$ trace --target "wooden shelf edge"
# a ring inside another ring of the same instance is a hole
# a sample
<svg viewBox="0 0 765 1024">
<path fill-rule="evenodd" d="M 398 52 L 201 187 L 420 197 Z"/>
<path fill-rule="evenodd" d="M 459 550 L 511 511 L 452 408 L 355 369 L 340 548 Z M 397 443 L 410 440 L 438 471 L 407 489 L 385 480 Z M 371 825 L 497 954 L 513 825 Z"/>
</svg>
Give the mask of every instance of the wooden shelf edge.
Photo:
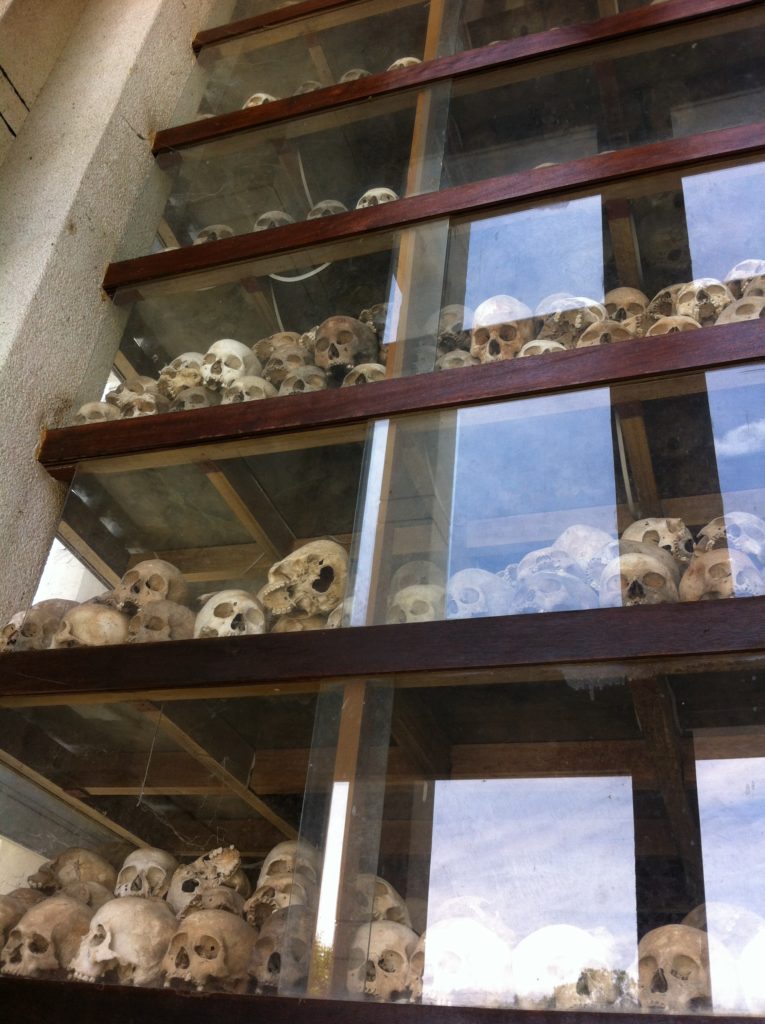
<svg viewBox="0 0 765 1024">
<path fill-rule="evenodd" d="M 533 200 L 582 187 L 597 186 L 647 173 L 691 167 L 701 163 L 754 155 L 765 148 L 765 121 L 612 152 L 413 196 L 373 207 L 238 236 L 197 246 L 190 246 L 112 263 L 108 266 L 102 288 L 112 296 L 118 290 L 195 272 L 225 267 L 335 241 L 342 241 L 367 232 L 406 228 L 426 221 L 458 215 L 463 218 L 521 200 Z"/>
<path fill-rule="evenodd" d="M 512 1024 L 645 1024 L 646 1015 L 638 1013 L 509 1010 L 340 1000 L 217 994 L 194 994 L 165 989 L 152 989 L 16 978 L 3 975 L 0 979 L 0 992 L 6 1024 L 27 1024 L 31 1021 L 87 1022 L 108 1020 L 110 1024 L 135 1024 L 136 1020 L 148 1021 L 161 1020 L 166 1024 L 219 1024 L 224 1020 L 230 1024 L 330 1024 L 495 1024 L 502 1022 Z M 689 1015 L 672 1014 L 669 1020 L 674 1024 L 739 1024 L 743 1019 L 749 1024 L 757 1024 L 765 1019 L 757 1016 Z M 663 1020 L 662 1016 L 653 1015 L 653 1020 Z"/>
<path fill-rule="evenodd" d="M 156 134 L 153 145 L 155 155 L 274 123 L 400 91 L 423 87 L 449 79 L 560 54 L 594 44 L 608 43 L 629 35 L 656 30 L 678 24 L 758 5 L 758 0 L 676 0 L 668 5 L 660 4 L 606 17 L 594 22 L 558 28 L 431 60 L 411 68 L 375 74 L 352 83 L 338 84 L 300 96 L 287 98 L 259 107 L 229 112 L 162 130 Z M 233 24 L 199 35 L 193 45 L 197 52 L 205 46 L 215 44 L 343 6 L 335 0 L 309 2 Z"/>
<path fill-rule="evenodd" d="M 77 466 L 97 459 L 125 457 L 142 453 L 161 453 L 175 449 L 255 439 L 279 433 L 302 432 L 412 412 L 423 413 L 473 404 L 617 383 L 697 370 L 725 367 L 765 359 L 765 321 L 755 320 L 655 338 L 644 338 L 607 347 L 586 349 L 427 374 L 427 387 L 423 388 L 423 375 L 387 380 L 368 387 L 339 389 L 164 415 L 60 428 L 43 432 L 37 454 L 42 466 L 56 479 L 70 482 Z"/>
<path fill-rule="evenodd" d="M 295 3 L 260 14 L 215 26 L 198 32 L 192 43 L 193 50 L 197 52 L 206 46 L 213 45 L 276 26 L 303 19 L 310 16 L 334 10 L 346 6 L 355 6 L 363 0 L 301 0 L 303 2 Z"/>
<path fill-rule="evenodd" d="M 214 696 L 211 687 L 243 688 L 264 685 L 283 692 L 293 684 L 360 678 L 508 669 L 582 665 L 639 663 L 641 659 L 703 658 L 713 655 L 747 655 L 765 652 L 765 597 L 682 604 L 649 606 L 398 625 L 373 626 L 299 633 L 165 642 L 157 644 L 3 654 L 0 699 L 21 703 L 33 697 L 53 697 L 62 704 L 74 695 L 97 698 L 118 693 L 131 700 L 150 692 L 180 693 L 193 699 L 194 690 L 205 690 L 205 697 Z"/>
</svg>

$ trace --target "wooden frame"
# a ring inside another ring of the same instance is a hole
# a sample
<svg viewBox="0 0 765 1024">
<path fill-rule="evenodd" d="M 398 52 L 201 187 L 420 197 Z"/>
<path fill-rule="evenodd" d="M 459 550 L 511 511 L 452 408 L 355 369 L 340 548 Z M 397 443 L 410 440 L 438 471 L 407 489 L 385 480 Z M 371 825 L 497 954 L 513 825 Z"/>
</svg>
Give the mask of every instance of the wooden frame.
<svg viewBox="0 0 765 1024">
<path fill-rule="evenodd" d="M 352 678 L 412 676 L 414 686 L 419 672 L 438 680 L 439 673 L 520 669 L 533 679 L 536 670 L 558 665 L 630 664 L 629 676 L 639 674 L 641 661 L 678 658 L 703 659 L 715 654 L 742 655 L 765 651 L 765 597 L 705 602 L 657 605 L 520 616 L 350 628 L 297 633 L 193 640 L 123 646 L 18 653 L 3 655 L 0 707 L 32 702 L 65 703 L 73 695 L 133 700 L 138 696 L 220 696 L 240 692 L 282 692 L 293 686 L 314 689 L 322 682 Z"/>
<path fill-rule="evenodd" d="M 492 46 L 424 62 L 418 66 L 394 72 L 384 72 L 350 83 L 332 86 L 304 95 L 281 100 L 262 106 L 223 114 L 160 131 L 154 136 L 153 149 L 155 155 L 282 120 L 304 116 L 313 112 L 358 102 L 372 97 L 419 87 L 481 71 L 568 52 L 595 43 L 607 43 L 638 32 L 645 32 L 754 6 L 758 0 L 675 0 L 668 7 L 661 4 L 603 18 L 595 22 L 565 27 L 498 43 Z M 295 20 L 344 6 L 336 0 L 309 0 L 301 4 L 200 34 L 193 45 L 195 49 Z"/>
</svg>

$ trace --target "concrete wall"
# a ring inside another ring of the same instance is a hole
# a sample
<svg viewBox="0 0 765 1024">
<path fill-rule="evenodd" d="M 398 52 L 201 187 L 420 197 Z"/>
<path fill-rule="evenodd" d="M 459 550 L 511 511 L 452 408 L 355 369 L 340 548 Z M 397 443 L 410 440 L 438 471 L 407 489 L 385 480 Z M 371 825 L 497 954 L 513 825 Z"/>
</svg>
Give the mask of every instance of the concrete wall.
<svg viewBox="0 0 765 1024">
<path fill-rule="evenodd" d="M 99 287 L 105 267 L 113 257 L 129 219 L 135 222 L 135 204 L 153 164 L 149 142 L 153 132 L 167 124 L 194 63 L 189 41 L 209 16 L 215 0 L 90 0 L 0 168 L 0 534 L 0 623 L 30 602 L 58 522 L 65 490 L 43 472 L 33 458 L 42 428 L 61 425 L 76 395 L 100 390 L 126 315 L 104 299 Z M 154 225 L 145 224 L 146 237 L 150 239 Z"/>
</svg>

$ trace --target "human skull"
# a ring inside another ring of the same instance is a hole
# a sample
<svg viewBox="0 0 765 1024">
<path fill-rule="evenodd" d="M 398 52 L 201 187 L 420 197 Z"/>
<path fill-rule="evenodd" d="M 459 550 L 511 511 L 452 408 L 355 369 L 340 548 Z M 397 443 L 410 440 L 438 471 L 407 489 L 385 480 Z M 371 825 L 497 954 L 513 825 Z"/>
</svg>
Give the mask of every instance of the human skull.
<svg viewBox="0 0 765 1024">
<path fill-rule="evenodd" d="M 387 619 L 388 624 L 423 622 L 440 620 L 444 618 L 445 591 L 443 587 L 435 584 L 415 585 L 405 587 L 394 594 L 388 606 Z"/>
<path fill-rule="evenodd" d="M 696 547 L 698 551 L 707 551 L 720 548 L 732 547 L 750 556 L 761 566 L 765 566 L 765 522 L 759 517 L 750 513 L 732 511 L 709 522 L 700 531 Z"/>
<path fill-rule="evenodd" d="M 134 896 L 146 898 L 162 898 L 166 895 L 172 875 L 178 867 L 178 862 L 172 854 L 157 848 L 145 847 L 134 851 L 127 856 L 120 870 L 114 890 L 114 896 L 119 897 Z"/>
<path fill-rule="evenodd" d="M 565 294 L 555 294 L 541 301 L 534 312 L 540 323 L 537 337 L 541 340 L 556 340 L 567 348 L 574 348 L 578 340 L 587 328 L 594 324 L 608 319 L 605 306 L 590 298 Z"/>
<path fill-rule="evenodd" d="M 438 358 L 435 365 L 435 370 L 447 370 L 472 366 L 480 365 L 480 360 L 469 353 L 460 349 L 456 349 L 455 351 L 449 352 Z"/>
<path fill-rule="evenodd" d="M 237 380 L 245 376 L 256 376 L 261 374 L 262 368 L 255 354 L 245 345 L 232 339 L 222 339 L 212 344 L 204 356 L 201 371 L 204 385 L 214 391 L 229 387 Z"/>
<path fill-rule="evenodd" d="M 286 226 L 295 222 L 293 217 L 281 210 L 271 210 L 263 213 L 256 220 L 253 226 L 253 231 L 257 232 Z"/>
<path fill-rule="evenodd" d="M 518 354 L 518 358 L 550 354 L 555 352 L 566 351 L 566 347 L 559 342 L 553 341 L 545 341 L 534 339 L 525 343 Z"/>
<path fill-rule="evenodd" d="M 113 593 L 113 602 L 117 609 L 134 614 L 140 609 L 152 603 L 167 600 L 182 604 L 187 601 L 188 591 L 183 575 L 174 565 L 162 559 L 149 559 L 138 563 L 126 572 Z"/>
<path fill-rule="evenodd" d="M 60 971 L 68 971 L 79 946 L 80 940 L 87 933 L 93 910 L 80 901 L 64 895 L 56 895 L 42 901 L 27 911 L 11 929 L 7 941 L 0 954 L 0 969 L 3 974 L 26 977 L 34 977 Z"/>
<path fill-rule="evenodd" d="M 13 615 L 9 621 L 0 630 L 0 653 L 14 651 L 20 634 L 20 630 L 27 612 L 21 611 Z"/>
<path fill-rule="evenodd" d="M 492 573 L 482 569 L 468 568 L 458 572 L 451 577 L 446 588 L 446 618 L 451 619 L 468 618 L 509 614 L 513 597 L 513 588 L 504 580 Z"/>
<path fill-rule="evenodd" d="M 170 412 L 176 412 L 187 411 L 215 406 L 220 403 L 220 396 L 214 392 L 209 391 L 205 386 L 182 389 L 170 407 Z"/>
<path fill-rule="evenodd" d="M 156 601 L 143 607 L 130 619 L 127 639 L 128 643 L 147 643 L 174 640 L 190 639 L 193 635 L 195 619 L 194 613 L 189 609 L 172 601 Z"/>
<path fill-rule="evenodd" d="M 35 873 L 29 876 L 28 881 L 31 888 L 40 890 L 48 894 L 52 894 L 60 890 L 66 885 L 81 882 L 95 882 L 104 886 L 110 891 L 114 889 L 117 873 L 110 863 L 95 852 L 82 848 L 75 847 L 65 849 L 55 859 L 40 866 Z"/>
<path fill-rule="evenodd" d="M 279 615 L 294 611 L 301 611 L 307 614 L 328 614 L 342 601 L 346 587 L 348 571 L 348 555 L 341 545 L 331 540 L 316 540 L 302 546 L 271 567 L 268 573 L 268 581 L 261 589 L 258 595 L 259 600 L 272 614 Z"/>
<path fill-rule="evenodd" d="M 248 972 L 256 981 L 259 992 L 278 990 L 285 992 L 294 992 L 305 984 L 308 977 L 314 927 L 314 916 L 309 908 L 301 906 L 279 909 L 265 920 L 256 941 Z"/>
<path fill-rule="evenodd" d="M 343 73 L 339 80 L 340 84 L 344 84 L 358 80 L 370 76 L 370 72 L 362 68 L 352 68 Z"/>
<path fill-rule="evenodd" d="M 193 245 L 199 245 L 234 237 L 234 232 L 230 226 L 223 224 L 213 224 L 205 227 L 199 230 L 194 237 Z"/>
<path fill-rule="evenodd" d="M 586 574 L 583 569 L 568 552 L 561 548 L 550 546 L 530 551 L 518 564 L 516 576 L 518 583 L 525 583 L 529 577 L 541 572 L 559 574 L 561 573 L 584 579 Z"/>
<path fill-rule="evenodd" d="M 159 392 L 172 401 L 177 398 L 180 392 L 189 388 L 198 388 L 202 383 L 202 376 L 201 369 L 204 358 L 204 354 L 197 352 L 185 352 L 174 359 L 160 371 L 158 382 Z"/>
<path fill-rule="evenodd" d="M 369 326 L 354 318 L 345 316 L 333 316 L 324 321 L 318 328 L 314 353 L 316 365 L 325 370 L 337 375 L 341 380 L 349 370 L 359 364 L 376 362 L 378 355 L 378 343 L 376 334 Z"/>
<path fill-rule="evenodd" d="M 291 873 L 282 875 L 272 874 L 265 883 L 257 888 L 254 893 L 247 901 L 244 907 L 244 918 L 259 932 L 265 921 L 277 911 L 294 906 L 302 906 L 315 910 L 317 903 L 318 887 L 306 877 Z"/>
<path fill-rule="evenodd" d="M 652 517 L 639 520 L 633 523 L 623 531 L 622 540 L 641 542 L 647 544 L 655 544 L 665 550 L 681 565 L 686 565 L 690 560 L 694 546 L 693 537 L 681 518 L 672 518 Z M 765 531 L 762 538 L 765 540 Z"/>
<path fill-rule="evenodd" d="M 240 893 L 226 886 L 219 886 L 208 889 L 197 890 L 178 915 L 178 919 L 182 920 L 192 914 L 202 910 L 219 910 L 234 914 L 237 917 L 244 917 L 245 899 Z"/>
<path fill-rule="evenodd" d="M 520 1009 L 543 1009 L 551 1006 L 556 989 L 560 986 L 576 984 L 584 970 L 608 969 L 612 966 L 613 954 L 608 938 L 597 937 L 580 928 L 568 925 L 547 925 L 533 932 L 521 941 L 513 951 L 511 976 L 513 987 Z"/>
<path fill-rule="evenodd" d="M 374 921 L 369 925 L 363 925 L 356 932 L 352 943 L 347 974 L 347 991 L 353 995 L 367 995 L 381 1001 L 402 1001 L 407 998 L 410 959 L 417 945 L 418 936 L 412 929 L 403 924 L 390 921 Z"/>
<path fill-rule="evenodd" d="M 638 1009 L 637 985 L 627 972 L 593 968 L 584 968 L 575 982 L 557 986 L 554 991 L 553 1007 L 559 1010 L 585 1010 L 608 1009 L 621 1011 Z"/>
<path fill-rule="evenodd" d="M 376 187 L 366 191 L 359 199 L 356 205 L 356 209 L 364 209 L 379 206 L 398 199 L 399 197 L 395 191 L 387 187 Z"/>
<path fill-rule="evenodd" d="M 714 324 L 722 312 L 733 300 L 733 296 L 727 286 L 721 282 L 711 278 L 700 278 L 681 286 L 677 294 L 675 302 L 677 315 L 690 317 L 703 326 L 708 326 Z"/>
<path fill-rule="evenodd" d="M 584 574 L 590 586 L 596 589 L 599 584 L 603 569 L 612 556 L 608 549 L 613 540 L 612 536 L 601 529 L 584 524 L 574 524 L 562 532 L 552 545 L 556 549 L 564 550 L 577 564 Z"/>
<path fill-rule="evenodd" d="M 393 596 L 401 590 L 409 586 L 427 584 L 434 584 L 442 588 L 446 585 L 445 573 L 441 568 L 431 561 L 427 560 L 413 560 L 404 563 L 396 569 L 391 578 L 389 589 L 389 596 Z"/>
<path fill-rule="evenodd" d="M 621 322 L 613 320 L 603 320 L 592 324 L 583 331 L 576 342 L 575 347 L 579 349 L 589 347 L 596 347 L 631 340 L 634 336 Z"/>
<path fill-rule="evenodd" d="M 34 605 L 24 613 L 12 646 L 15 651 L 42 650 L 49 648 L 64 616 L 77 606 L 77 602 L 63 599 L 48 599 Z"/>
<path fill-rule="evenodd" d="M 81 425 L 89 423 L 116 420 L 120 418 L 120 414 L 119 410 L 115 405 L 105 402 L 89 402 L 80 407 L 75 416 L 73 421 L 74 425 Z"/>
<path fill-rule="evenodd" d="M 107 902 L 113 898 L 113 893 L 104 886 L 96 882 L 83 882 L 69 883 L 60 890 L 60 894 L 76 899 L 90 907 L 92 911 L 97 910 Z"/>
<path fill-rule="evenodd" d="M 604 303 L 610 320 L 622 323 L 647 311 L 649 300 L 647 296 L 639 290 L 631 287 L 619 287 L 608 292 L 605 296 Z"/>
<path fill-rule="evenodd" d="M 540 571 L 529 575 L 524 581 L 519 581 L 518 588 L 515 593 L 511 610 L 513 614 L 522 614 L 570 611 L 594 608 L 597 603 L 597 597 L 590 585 L 579 577 L 563 572 Z"/>
<path fill-rule="evenodd" d="M 734 301 L 721 312 L 717 319 L 716 324 L 726 324 L 750 320 L 765 318 L 765 297 L 748 294 L 742 298 Z"/>
<path fill-rule="evenodd" d="M 52 649 L 64 649 L 76 647 L 91 647 L 121 644 L 127 641 L 129 619 L 127 615 L 111 607 L 95 603 L 86 603 L 75 607 L 64 615 L 50 645 Z"/>
<path fill-rule="evenodd" d="M 313 206 L 307 216 L 307 220 L 319 219 L 324 217 L 331 216 L 348 211 L 346 206 L 337 200 L 327 199 L 320 202 Z"/>
<path fill-rule="evenodd" d="M 376 363 L 362 363 L 351 370 L 344 378 L 341 387 L 347 387 L 382 381 L 386 376 L 386 368 L 382 364 Z"/>
<path fill-rule="evenodd" d="M 534 327 L 531 310 L 516 298 L 506 295 L 497 295 L 485 301 L 478 306 L 474 313 L 471 332 L 470 354 L 482 363 L 486 363 L 513 358 L 519 353 L 525 343 L 533 339 Z"/>
<path fill-rule="evenodd" d="M 606 565 L 600 580 L 599 590 L 601 607 L 615 607 L 678 602 L 676 562 L 663 549 L 653 544 L 641 545 L 642 551 L 625 550 Z"/>
<path fill-rule="evenodd" d="M 694 601 L 759 596 L 765 595 L 765 584 L 760 570 L 746 554 L 734 548 L 715 548 L 705 551 L 696 551 L 680 583 L 679 593 L 681 601 Z"/>
<path fill-rule="evenodd" d="M 273 353 L 266 363 L 263 369 L 263 376 L 273 387 L 278 389 L 287 376 L 295 371 L 307 367 L 311 362 L 311 355 L 302 345 L 298 344 L 292 347 L 281 347 Z"/>
<path fill-rule="evenodd" d="M 674 284 L 661 289 L 652 299 L 648 305 L 647 312 L 649 319 L 653 322 L 664 317 L 670 317 L 677 313 L 676 299 L 680 289 L 685 286 L 682 284 Z"/>
<path fill-rule="evenodd" d="M 387 69 L 387 71 L 393 71 L 416 66 L 422 62 L 419 58 L 412 56 L 397 58 Z"/>
<path fill-rule="evenodd" d="M 708 937 L 703 931 L 682 925 L 667 925 L 648 932 L 640 941 L 638 947 L 639 997 L 641 1009 L 645 1012 L 701 1012 L 711 1009 L 712 1003 Z"/>
<path fill-rule="evenodd" d="M 255 596 L 246 591 L 233 589 L 215 593 L 206 602 L 196 617 L 194 628 L 194 637 L 200 638 L 262 634 L 266 632 L 265 614 L 260 602 Z"/>
<path fill-rule="evenodd" d="M 741 297 L 761 297 L 765 296 L 765 272 L 756 276 L 746 283 Z"/>
<path fill-rule="evenodd" d="M 93 914 L 88 932 L 82 939 L 70 969 L 75 980 L 92 982 L 112 975 L 119 984 L 143 987 L 151 986 L 161 975 L 163 957 L 178 924 L 171 909 L 164 902 L 131 896 L 111 900 Z"/>
<path fill-rule="evenodd" d="M 289 395 L 314 392 L 326 389 L 327 381 L 325 372 L 318 367 L 310 365 L 304 365 L 288 372 L 282 381 L 279 390 L 279 395 Z"/>
<path fill-rule="evenodd" d="M 303 95 L 320 89 L 324 87 L 321 82 L 314 80 L 306 80 L 297 87 L 293 94 L 293 96 Z"/>
<path fill-rule="evenodd" d="M 257 92 L 249 97 L 245 102 L 242 109 L 244 109 L 261 106 L 273 102 L 277 102 L 277 97 L 264 92 Z"/>
<path fill-rule="evenodd" d="M 725 277 L 725 281 L 735 298 L 740 298 L 746 291 L 748 285 L 754 279 L 765 274 L 765 260 L 753 259 L 747 259 L 734 266 Z"/>
<path fill-rule="evenodd" d="M 419 940 L 410 960 L 408 987 L 414 1000 L 441 1005 L 482 1006 L 512 1006 L 513 997 L 509 987 L 511 972 L 511 949 L 508 943 L 485 924 L 467 917 L 447 917 L 433 924 Z"/>
<path fill-rule="evenodd" d="M 361 873 L 355 877 L 349 887 L 350 902 L 353 908 L 351 912 L 353 920 L 364 921 L 393 921 L 411 928 L 410 915 L 404 900 L 391 884 L 381 877 L 365 873 Z"/>
<path fill-rule="evenodd" d="M 157 394 L 133 395 L 124 401 L 120 408 L 121 418 L 137 418 L 147 416 L 164 414 L 170 411 L 170 404 L 164 396 Z"/>
<path fill-rule="evenodd" d="M 168 903 L 178 915 L 186 908 L 195 894 L 222 886 L 241 890 L 241 859 L 237 850 L 232 846 L 210 851 L 189 864 L 179 866 L 172 875 L 166 897 Z"/>
<path fill-rule="evenodd" d="M 137 399 L 148 399 L 160 395 L 157 381 L 147 376 L 133 376 L 127 378 L 113 389 L 106 394 L 105 399 L 106 403 L 114 406 L 119 410 L 120 416 L 124 416 L 127 409 L 133 408 Z"/>
<path fill-rule="evenodd" d="M 302 336 L 296 332 L 282 331 L 261 339 L 252 346 L 252 351 L 260 363 L 264 366 L 274 354 L 282 350 L 289 350 L 301 346 L 310 352 L 309 347 L 303 343 Z"/>
<path fill-rule="evenodd" d="M 470 330 L 468 325 L 472 323 L 474 316 L 474 309 L 458 304 L 450 304 L 440 309 L 439 314 L 428 319 L 425 325 L 426 334 L 437 336 L 437 356 L 442 357 L 456 350 L 462 350 L 468 353 L 470 346 Z"/>
<path fill-rule="evenodd" d="M 255 401 L 276 396 L 277 392 L 275 387 L 267 380 L 262 377 L 253 375 L 248 375 L 238 379 L 222 391 L 221 404 L 233 404 L 243 402 Z"/>
<path fill-rule="evenodd" d="M 701 328 L 701 324 L 689 316 L 681 315 L 673 315 L 662 317 L 657 320 L 650 326 L 646 332 L 646 337 L 652 337 L 680 333 Z"/>
<path fill-rule="evenodd" d="M 183 920 L 172 938 L 162 962 L 166 988 L 190 988 L 202 991 L 246 992 L 248 984 L 247 970 L 258 934 L 244 921 L 227 912 L 218 910 L 204 910 L 192 914 Z"/>
<path fill-rule="evenodd" d="M 320 858 L 316 849 L 303 840 L 289 840 L 276 845 L 268 854 L 262 865 L 257 884 L 258 889 L 270 883 L 275 877 L 293 876 L 298 880 L 313 886 L 318 885 L 320 870 Z"/>
<path fill-rule="evenodd" d="M 324 629 L 328 627 L 327 618 L 324 616 L 306 615 L 301 613 L 289 613 L 279 617 L 269 632 L 279 634 L 283 633 L 309 631 Z"/>
</svg>

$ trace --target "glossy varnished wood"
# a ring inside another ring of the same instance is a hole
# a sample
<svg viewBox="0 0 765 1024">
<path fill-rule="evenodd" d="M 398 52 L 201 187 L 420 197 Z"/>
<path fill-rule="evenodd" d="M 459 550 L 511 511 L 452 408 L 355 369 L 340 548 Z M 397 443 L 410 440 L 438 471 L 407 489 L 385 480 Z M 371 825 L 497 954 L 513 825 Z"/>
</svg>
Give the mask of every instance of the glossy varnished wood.
<svg viewBox="0 0 765 1024">
<path fill-rule="evenodd" d="M 648 5 L 633 11 L 604 18 L 596 22 L 558 28 L 550 31 L 503 41 L 493 45 L 426 62 L 412 68 L 376 74 L 350 83 L 333 85 L 302 96 L 286 98 L 262 106 L 234 111 L 160 131 L 154 136 L 153 147 L 155 154 L 211 140 L 279 121 L 303 116 L 332 107 L 338 107 L 401 90 L 414 88 L 491 69 L 560 54 L 593 44 L 618 40 L 634 33 L 661 29 L 670 25 L 759 5 L 760 0 L 676 0 L 669 4 Z M 344 4 L 316 0 L 201 34 L 194 47 L 221 41 L 328 10 L 335 10 Z"/>
<path fill-rule="evenodd" d="M 595 1015 L 575 1012 L 505 1010 L 404 1004 L 362 1003 L 353 1001 L 294 999 L 260 996 L 239 996 L 220 994 L 200 995 L 164 990 L 27 980 L 3 976 L 0 980 L 0 1003 L 5 1024 L 68 1024 L 75 1021 L 82 1024 L 92 1021 L 126 1024 L 160 1021 L 166 1024 L 291 1024 L 300 1021 L 306 1024 L 463 1024 L 580 1024 L 595 1020 L 599 1024 L 646 1024 L 646 1014 L 599 1012 Z M 672 1024 L 732 1024 L 742 1021 L 742 1017 L 672 1014 Z M 753 1024 L 764 1021 L 764 1017 L 748 1016 L 744 1020 Z"/>
<path fill-rule="evenodd" d="M 302 2 L 291 4 L 260 14 L 215 26 L 198 32 L 192 43 L 193 49 L 197 52 L 205 46 L 219 44 L 224 41 L 291 22 L 302 20 L 307 17 L 347 7 L 357 6 L 364 0 L 302 0 Z"/>
<path fill-rule="evenodd" d="M 0 699 L 60 694 L 63 703 L 70 694 L 101 695 L 181 692 L 193 698 L 194 691 L 215 685 L 232 687 L 268 684 L 289 689 L 290 683 L 453 671 L 617 662 L 622 665 L 642 659 L 687 658 L 718 654 L 740 655 L 765 650 L 765 597 L 704 602 L 464 620 L 170 642 L 166 643 L 4 654 L 0 663 Z"/>
<path fill-rule="evenodd" d="M 107 293 L 188 273 L 237 264 L 263 257 L 347 239 L 372 231 L 403 228 L 422 222 L 459 214 L 465 216 L 519 200 L 534 200 L 585 186 L 595 187 L 644 173 L 665 171 L 723 158 L 742 158 L 765 149 L 765 121 L 651 144 L 480 181 L 407 198 L 370 208 L 293 224 L 270 230 L 249 233 L 199 246 L 191 246 L 109 264 L 103 285 Z"/>
<path fill-rule="evenodd" d="M 389 380 L 361 388 L 345 388 L 151 417 L 106 422 L 46 431 L 43 435 L 37 457 L 50 474 L 59 480 L 70 480 L 77 465 L 91 460 L 220 443 L 347 424 L 414 411 L 432 411 L 481 402 L 597 385 L 603 385 L 701 368 L 729 366 L 765 358 L 765 321 L 755 320 L 671 336 L 641 339 L 610 346 L 577 350 L 538 357 Z"/>
</svg>

